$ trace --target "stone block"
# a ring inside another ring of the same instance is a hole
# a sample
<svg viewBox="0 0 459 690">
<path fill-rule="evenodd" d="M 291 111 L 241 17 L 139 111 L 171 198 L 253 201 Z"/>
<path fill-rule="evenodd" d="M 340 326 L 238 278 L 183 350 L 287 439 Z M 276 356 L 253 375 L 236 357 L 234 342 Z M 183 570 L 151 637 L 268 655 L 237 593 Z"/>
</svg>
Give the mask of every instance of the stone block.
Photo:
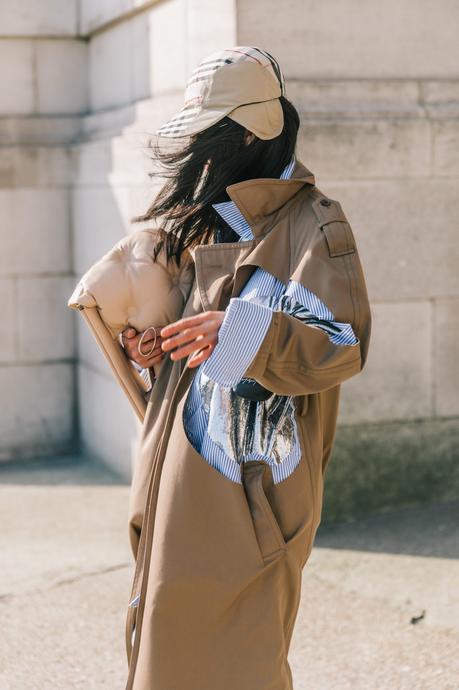
<svg viewBox="0 0 459 690">
<path fill-rule="evenodd" d="M 60 147 L 16 146 L 14 147 L 3 147 L 0 158 L 0 188 L 8 188 L 25 187 L 29 188 L 68 187 L 71 182 L 71 176 L 70 155 L 68 149 Z"/>
<path fill-rule="evenodd" d="M 15 355 L 16 341 L 15 316 L 16 306 L 16 280 L 13 278 L 0 278 L 0 298 L 2 306 L 2 317 L 0 320 L 0 362 L 8 362 L 13 360 Z"/>
<path fill-rule="evenodd" d="M 183 90 L 182 88 L 166 93 L 156 94 L 154 98 L 136 103 L 136 117 L 124 131 L 132 135 L 137 135 L 139 139 L 139 143 L 144 146 L 154 134 L 157 129 L 163 124 L 183 106 Z"/>
<path fill-rule="evenodd" d="M 80 0 L 80 33 L 85 34 L 90 34 L 104 25 L 116 19 L 120 19 L 125 15 L 134 10 L 140 10 L 143 6 L 147 6 L 151 4 L 151 0 L 99 0 L 96 3 L 92 0 Z"/>
<path fill-rule="evenodd" d="M 343 384 L 342 397 L 340 412 L 340 423 L 347 424 L 428 418 L 432 415 L 432 394 L 433 382 L 432 359 L 433 318 L 431 302 L 403 302 L 372 305 L 373 325 L 368 360 L 362 372 Z"/>
<path fill-rule="evenodd" d="M 67 190 L 35 189 L 18 189 L 16 190 L 0 190 L 0 214 L 3 220 L 1 235 L 2 250 L 0 254 L 0 274 L 25 273 L 67 273 L 70 269 L 70 247 L 69 202 Z"/>
<path fill-rule="evenodd" d="M 331 79 L 322 80 L 290 79 L 286 81 L 286 95 L 300 111 L 307 113 L 316 113 L 326 118 L 337 112 L 342 113 L 346 120 L 351 115 L 359 114 L 366 118 L 371 115 L 383 112 L 389 113 L 419 113 L 419 84 L 413 80 L 354 80 L 347 78 L 337 80 Z"/>
<path fill-rule="evenodd" d="M 175 90 L 169 93 L 163 93 L 151 98 L 142 100 L 113 109 L 101 110 L 87 114 L 81 118 L 81 127 L 79 139 L 76 143 L 80 145 L 97 142 L 103 140 L 107 141 L 109 137 L 117 137 L 122 132 L 121 139 L 134 148 L 147 153 L 151 141 L 156 139 L 155 133 L 158 128 L 183 106 L 183 90 Z"/>
<path fill-rule="evenodd" d="M 144 135 L 142 142 L 137 136 L 125 134 L 121 137 L 114 137 L 107 139 L 86 142 L 73 148 L 73 156 L 74 184 L 79 187 L 88 186 L 107 186 L 140 185 L 149 183 L 148 173 L 154 168 L 151 158 L 152 154 Z"/>
<path fill-rule="evenodd" d="M 148 14 L 144 12 L 130 20 L 130 32 L 131 48 L 130 55 L 131 59 L 132 101 L 148 98 L 151 92 L 151 71 L 153 67 L 150 58 L 150 28 Z"/>
<path fill-rule="evenodd" d="M 37 150 L 38 161 L 37 170 L 37 187 L 68 188 L 72 182 L 72 177 L 71 156 L 69 148 L 56 146 L 51 147 L 39 147 Z M 17 176 L 17 186 L 29 186 L 24 178 L 26 172 L 22 164 Z M 22 147 L 22 152 L 30 150 Z"/>
<path fill-rule="evenodd" d="M 131 102 L 132 98 L 131 39 L 131 28 L 129 22 L 125 22 L 94 36 L 89 44 L 89 94 L 91 111 L 108 108 Z"/>
<path fill-rule="evenodd" d="M 56 364 L 0 367 L 0 386 L 4 403 L 0 419 L 0 459 L 8 459 L 25 456 L 37 456 L 49 453 L 56 453 L 70 448 L 74 439 L 74 421 L 73 417 L 74 403 L 73 365 L 61 363 Z"/>
<path fill-rule="evenodd" d="M 0 24 L 2 36 L 36 36 L 43 35 L 50 36 L 73 35 L 77 33 L 77 8 L 78 0 L 48 0 L 36 2 L 28 0 L 16 0 L 12 2 L 1 2 L 0 7 Z"/>
<path fill-rule="evenodd" d="M 424 300 L 437 297 L 459 296 L 459 246 L 457 240 L 457 219 L 459 215 L 459 199 L 456 180 L 452 179 L 373 181 L 321 183 L 320 170 L 316 169 L 318 186 L 331 197 L 339 200 L 353 228 L 359 248 L 371 298 L 378 301 Z"/>
<path fill-rule="evenodd" d="M 434 158 L 433 163 L 433 171 L 435 175 L 442 176 L 459 176 L 459 121 L 457 120 L 438 120 L 433 123 L 433 154 Z"/>
<path fill-rule="evenodd" d="M 35 362 L 74 358 L 74 321 L 67 305 L 68 298 L 73 290 L 74 278 L 67 276 L 55 276 L 53 277 L 22 277 L 17 280 L 17 299 L 16 303 L 17 335 L 17 343 L 16 358 L 20 361 Z"/>
<path fill-rule="evenodd" d="M 235 6 L 234 0 L 221 0 L 217 3 L 212 0 L 188 0 L 186 4 L 186 10 L 188 54 L 187 63 L 189 73 L 208 55 L 225 47 L 238 45 Z"/>
<path fill-rule="evenodd" d="M 346 520 L 357 520 L 368 513 L 384 512 L 391 508 L 456 501 L 459 488 L 459 464 L 457 460 L 457 450 L 459 442 L 459 427 L 455 419 L 433 419 L 339 427 L 336 442 L 326 475 L 323 522 L 328 523 Z"/>
<path fill-rule="evenodd" d="M 91 0 L 80 0 L 80 33 L 85 34 L 89 34 L 106 23 L 123 14 L 124 9 L 125 0 L 100 0 L 96 3 Z"/>
<path fill-rule="evenodd" d="M 290 0 L 284 4 L 274 0 L 237 0 L 238 44 L 243 45 L 258 45 L 265 48 L 277 58 L 289 78 L 392 78 L 457 77 L 457 36 L 459 32 L 459 8 L 449 0 L 440 0 L 434 4 L 427 0 L 406 0 L 402 3 L 392 0 L 381 4 L 375 1 L 363 3 L 359 0 L 346 0 L 332 5 L 311 0 Z"/>
<path fill-rule="evenodd" d="M 145 213 L 155 198 L 161 187 L 161 184 L 158 180 L 143 186 L 130 187 L 130 193 L 129 204 L 130 212 L 133 217 Z M 128 231 L 134 231 L 141 228 L 143 226 L 151 226 L 151 222 L 146 221 L 145 223 L 132 224 Z"/>
<path fill-rule="evenodd" d="M 76 328 L 77 340 L 77 346 L 78 360 L 80 364 L 92 370 L 96 371 L 102 375 L 109 378 L 113 376 L 105 358 L 95 340 L 91 332 L 83 318 L 78 312 L 75 311 L 71 314 L 74 318 Z"/>
<path fill-rule="evenodd" d="M 86 115 L 80 118 L 81 127 L 79 136 L 75 143 L 80 144 L 84 142 L 93 141 L 100 139 L 105 139 L 110 136 L 117 135 L 123 130 L 131 125 L 135 119 L 138 105 L 138 103 L 129 103 L 112 109 L 93 111 Z"/>
<path fill-rule="evenodd" d="M 72 157 L 73 185 L 76 187 L 99 186 L 107 186 L 112 167 L 112 143 L 111 139 L 101 139 L 94 141 L 86 142 L 72 147 Z"/>
<path fill-rule="evenodd" d="M 319 170 L 322 179 L 350 179 L 423 177 L 427 178 L 431 173 L 431 129 L 428 121 L 417 119 L 368 119 L 358 118 L 348 121 L 341 119 L 315 119 L 311 121 L 307 117 L 303 117 L 298 140 L 298 151 L 310 165 Z"/>
<path fill-rule="evenodd" d="M 69 114 L 86 112 L 88 105 L 87 65 L 88 43 L 80 40 L 46 40 L 36 42 L 36 72 L 37 112 L 41 114 Z"/>
<path fill-rule="evenodd" d="M 457 78 L 455 79 L 444 79 L 432 80 L 426 79 L 419 83 L 419 87 L 421 95 L 422 101 L 426 106 L 444 106 L 442 107 L 457 106 L 459 103 L 459 82 Z"/>
<path fill-rule="evenodd" d="M 150 63 L 152 67 L 151 76 L 151 89 L 152 95 L 176 89 L 183 90 L 189 74 L 187 59 L 187 30 L 186 21 L 187 17 L 185 0 L 171 0 L 170 2 L 157 4 L 149 13 L 150 31 Z"/>
<path fill-rule="evenodd" d="M 435 387 L 435 411 L 438 416 L 443 417 L 459 416 L 459 366 L 458 362 L 459 356 L 459 298 L 437 300 L 434 304 L 435 320 L 435 331 L 434 340 L 435 344 L 434 357 Z"/>
<path fill-rule="evenodd" d="M 150 74 L 152 64 L 150 53 L 150 31 L 149 18 L 147 14 L 142 14 L 110 28 L 100 34 L 94 35 L 89 44 L 89 86 L 91 110 L 101 110 L 131 103 L 138 99 L 148 97 L 151 91 Z"/>
<path fill-rule="evenodd" d="M 74 116 L 54 116 L 50 117 L 38 116 L 34 117 L 30 116 L 12 117 L 0 117 L 0 145 L 5 146 L 17 145 L 34 146 L 51 146 L 68 145 L 80 138 L 81 118 Z"/>
<path fill-rule="evenodd" d="M 79 400 L 80 406 L 80 424 L 82 444 L 85 453 L 101 460 L 125 478 L 129 478 L 131 474 L 132 456 L 136 441 L 137 428 L 137 422 L 128 402 L 120 387 L 112 377 L 108 377 L 84 365 L 79 365 L 78 370 Z"/>
<path fill-rule="evenodd" d="M 129 188 L 119 188 L 96 187 L 94 188 L 76 188 L 73 193 L 74 262 L 75 270 L 78 276 L 85 272 L 88 268 L 104 254 L 127 232 L 129 225 L 128 209 L 129 199 Z"/>
<path fill-rule="evenodd" d="M 135 186 L 144 186 L 149 187 L 156 184 L 158 178 L 149 176 L 150 172 L 159 171 L 159 167 L 153 159 L 154 153 L 150 146 L 147 138 L 143 136 L 143 141 L 138 137 L 125 135 L 122 137 L 113 138 L 111 143 L 112 163 L 112 170 L 110 176 L 111 185 L 120 186 L 124 185 Z"/>
<path fill-rule="evenodd" d="M 14 148 L 3 147 L 1 152 L 0 161 L 0 188 L 9 188 L 14 186 L 15 178 L 15 161 Z"/>
<path fill-rule="evenodd" d="M 0 91 L 0 112 L 2 116 L 11 115 L 30 115 L 34 110 L 35 106 L 33 60 L 34 45 L 32 41 L 20 39 L 0 39 L 0 81 L 2 87 Z"/>
</svg>

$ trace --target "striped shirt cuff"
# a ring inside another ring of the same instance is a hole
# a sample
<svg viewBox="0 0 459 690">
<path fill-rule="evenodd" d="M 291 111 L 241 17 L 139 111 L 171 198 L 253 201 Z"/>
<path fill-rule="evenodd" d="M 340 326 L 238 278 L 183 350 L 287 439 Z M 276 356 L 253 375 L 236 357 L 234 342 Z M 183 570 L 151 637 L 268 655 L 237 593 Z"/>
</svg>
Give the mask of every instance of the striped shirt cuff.
<svg viewBox="0 0 459 690">
<path fill-rule="evenodd" d="M 153 385 L 151 375 L 149 368 L 142 368 L 138 363 L 133 360 L 129 360 L 132 364 L 137 370 L 144 381 L 147 388 L 147 393 L 151 390 Z"/>
<path fill-rule="evenodd" d="M 262 305 L 239 298 L 232 298 L 226 310 L 225 316 L 219 331 L 218 342 L 211 356 L 204 362 L 202 371 L 206 376 L 222 386 L 229 387 L 236 385 L 242 378 L 254 359 L 265 337 L 271 322 L 273 313 L 271 309 Z"/>
</svg>

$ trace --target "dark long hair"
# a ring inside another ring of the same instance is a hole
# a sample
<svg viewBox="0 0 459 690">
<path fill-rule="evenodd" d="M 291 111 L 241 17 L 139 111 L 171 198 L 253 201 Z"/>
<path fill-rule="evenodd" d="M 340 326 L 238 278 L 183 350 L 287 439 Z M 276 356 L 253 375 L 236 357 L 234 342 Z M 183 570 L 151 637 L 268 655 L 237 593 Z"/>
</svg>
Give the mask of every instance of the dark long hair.
<svg viewBox="0 0 459 690">
<path fill-rule="evenodd" d="M 282 95 L 280 99 L 284 115 L 284 126 L 280 135 L 270 140 L 262 140 L 256 137 L 249 143 L 244 142 L 246 129 L 227 116 L 209 128 L 187 139 L 185 145 L 175 150 L 162 150 L 157 142 L 153 147 L 154 157 L 162 169 L 152 172 L 150 176 L 160 176 L 167 180 L 146 212 L 134 218 L 133 223 L 160 219 L 160 224 L 167 232 L 164 246 L 168 260 L 174 258 L 178 265 L 184 250 L 197 245 L 217 241 L 229 242 L 238 240 L 238 236 L 211 205 L 230 200 L 225 188 L 243 180 L 259 178 L 278 178 L 294 155 L 299 125 L 299 116 L 294 106 Z"/>
</svg>

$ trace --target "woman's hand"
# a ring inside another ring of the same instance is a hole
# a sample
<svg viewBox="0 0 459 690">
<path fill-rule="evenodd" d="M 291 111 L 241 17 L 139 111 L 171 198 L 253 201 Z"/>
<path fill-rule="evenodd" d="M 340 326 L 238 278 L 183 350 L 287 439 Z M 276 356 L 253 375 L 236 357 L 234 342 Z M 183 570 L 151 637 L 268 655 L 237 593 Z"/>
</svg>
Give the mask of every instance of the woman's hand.
<svg viewBox="0 0 459 690">
<path fill-rule="evenodd" d="M 161 329 L 162 347 L 164 352 L 171 351 L 171 359 L 175 361 L 194 353 L 187 364 L 191 368 L 196 367 L 209 358 L 217 343 L 219 330 L 225 315 L 225 311 L 208 311 L 197 315 L 181 319 Z"/>
<path fill-rule="evenodd" d="M 149 368 L 156 364 L 160 363 L 164 356 L 161 346 L 163 339 L 160 335 L 161 327 L 156 327 L 157 337 L 155 347 L 152 353 L 146 356 L 140 356 L 138 349 L 138 344 L 144 332 L 146 331 L 138 332 L 132 327 L 128 327 L 122 333 L 122 342 L 128 358 L 134 361 L 143 368 Z M 141 348 L 141 352 L 149 353 L 153 345 L 155 337 L 153 330 L 149 330 L 142 342 Z"/>
</svg>

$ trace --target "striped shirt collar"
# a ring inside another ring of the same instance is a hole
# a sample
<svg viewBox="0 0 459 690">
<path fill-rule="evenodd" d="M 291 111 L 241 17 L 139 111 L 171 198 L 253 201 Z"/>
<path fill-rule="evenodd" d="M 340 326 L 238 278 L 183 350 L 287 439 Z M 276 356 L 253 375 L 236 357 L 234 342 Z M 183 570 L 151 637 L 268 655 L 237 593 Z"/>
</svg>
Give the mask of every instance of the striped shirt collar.
<svg viewBox="0 0 459 690">
<path fill-rule="evenodd" d="M 253 239 L 253 234 L 250 226 L 235 203 L 232 200 L 211 205 L 240 237 L 241 240 L 249 240 Z M 280 176 L 280 179 L 289 179 L 295 166 L 295 156 L 292 156 L 292 160 L 290 162 L 284 169 Z"/>
</svg>

